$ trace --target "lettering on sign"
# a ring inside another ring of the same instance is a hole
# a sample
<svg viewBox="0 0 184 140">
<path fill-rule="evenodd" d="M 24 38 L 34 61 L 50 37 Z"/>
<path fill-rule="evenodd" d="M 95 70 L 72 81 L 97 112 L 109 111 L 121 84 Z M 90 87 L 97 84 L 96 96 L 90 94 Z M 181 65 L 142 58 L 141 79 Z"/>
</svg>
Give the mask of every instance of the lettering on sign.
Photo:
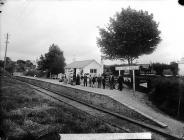
<svg viewBox="0 0 184 140">
<path fill-rule="evenodd" d="M 115 70 L 138 70 L 139 68 L 139 66 L 124 66 L 120 67 L 116 67 Z"/>
</svg>

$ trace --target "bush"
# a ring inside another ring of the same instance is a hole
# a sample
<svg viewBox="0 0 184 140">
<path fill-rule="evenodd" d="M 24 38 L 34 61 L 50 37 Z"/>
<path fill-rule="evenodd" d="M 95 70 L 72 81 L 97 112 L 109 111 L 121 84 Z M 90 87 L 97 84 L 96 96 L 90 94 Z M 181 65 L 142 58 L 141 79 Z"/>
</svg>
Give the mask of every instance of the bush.
<svg viewBox="0 0 184 140">
<path fill-rule="evenodd" d="M 165 68 L 166 70 L 167 65 L 165 64 L 156 63 L 152 64 L 153 71 L 154 70 L 155 70 L 157 75 L 159 75 L 163 76 L 163 72 Z"/>
<path fill-rule="evenodd" d="M 172 71 L 170 69 L 167 69 L 163 70 L 163 75 L 174 75 Z"/>
<path fill-rule="evenodd" d="M 26 72 L 23 74 L 26 76 L 34 76 L 38 74 L 39 73 L 35 70 L 30 70 Z"/>
<path fill-rule="evenodd" d="M 157 75 L 159 75 L 163 76 L 163 74 L 172 75 L 176 76 L 178 72 L 178 64 L 176 62 L 172 62 L 169 64 L 165 64 L 157 63 L 153 63 L 152 66 L 153 70 L 155 70 Z"/>
<path fill-rule="evenodd" d="M 48 77 L 48 71 L 44 71 L 38 70 L 37 77 L 46 77 L 44 78 Z"/>
<path fill-rule="evenodd" d="M 180 99 L 181 99 L 180 111 L 180 115 L 181 119 L 183 117 L 184 119 L 184 83 L 182 80 L 182 79 L 175 77 L 168 78 L 164 77 L 160 77 L 155 79 L 151 82 L 152 87 L 152 91 L 149 95 L 149 99 L 160 108 L 160 109 L 173 116 L 176 116 L 178 109 L 179 98 Z"/>
</svg>

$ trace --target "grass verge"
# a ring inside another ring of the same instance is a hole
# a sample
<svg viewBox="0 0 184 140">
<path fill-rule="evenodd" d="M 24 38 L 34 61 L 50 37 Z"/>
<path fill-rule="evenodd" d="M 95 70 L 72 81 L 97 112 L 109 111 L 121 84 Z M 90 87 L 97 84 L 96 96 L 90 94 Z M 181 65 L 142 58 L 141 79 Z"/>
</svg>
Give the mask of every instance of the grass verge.
<svg viewBox="0 0 184 140">
<path fill-rule="evenodd" d="M 23 83 L 7 77 L 1 78 L 1 101 L 0 105 L 1 113 L 1 135 L 11 140 L 47 139 L 57 139 L 56 133 L 91 133 L 120 132 L 120 130 L 109 125 L 75 108 L 70 106 L 62 106 L 55 103 L 45 98 L 38 94 L 30 87 Z M 46 135 L 46 137 L 42 137 Z"/>
</svg>

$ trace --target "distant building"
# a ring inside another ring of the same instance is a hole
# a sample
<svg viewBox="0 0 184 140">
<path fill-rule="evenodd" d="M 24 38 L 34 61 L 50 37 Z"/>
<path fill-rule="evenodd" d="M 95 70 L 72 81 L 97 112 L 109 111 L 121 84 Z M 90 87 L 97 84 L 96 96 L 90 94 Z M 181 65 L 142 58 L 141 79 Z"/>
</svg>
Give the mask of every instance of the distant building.
<svg viewBox="0 0 184 140">
<path fill-rule="evenodd" d="M 89 75 L 93 75 L 91 76 L 95 75 L 98 76 L 96 75 L 102 74 L 102 66 L 95 60 L 85 60 L 83 61 L 75 61 L 70 64 L 68 64 L 65 68 L 65 73 L 68 77 L 68 75 L 74 75 L 72 74 L 77 75 L 77 74 L 82 75 L 86 74 Z"/>
<path fill-rule="evenodd" d="M 180 76 L 184 76 L 184 57 L 178 62 L 178 66 L 179 70 L 178 73 Z"/>
</svg>

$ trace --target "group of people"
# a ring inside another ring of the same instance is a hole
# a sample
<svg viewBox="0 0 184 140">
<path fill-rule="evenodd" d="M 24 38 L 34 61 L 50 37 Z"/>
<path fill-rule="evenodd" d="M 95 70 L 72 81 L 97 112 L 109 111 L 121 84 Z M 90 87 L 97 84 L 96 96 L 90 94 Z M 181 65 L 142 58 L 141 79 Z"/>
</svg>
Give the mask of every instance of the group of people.
<svg viewBox="0 0 184 140">
<path fill-rule="evenodd" d="M 108 84 L 111 90 L 114 89 L 115 89 L 115 79 L 113 75 L 110 75 L 108 79 L 107 80 L 106 76 L 95 76 L 95 75 L 93 76 L 89 75 L 89 76 L 86 74 L 83 75 L 85 76 L 80 76 L 78 73 L 76 77 L 74 74 L 73 79 L 73 83 L 74 81 L 76 85 L 80 85 L 82 84 L 87 87 L 87 86 L 95 88 L 101 88 L 105 89 L 106 87 L 106 83 L 109 82 L 109 84 Z M 123 88 L 123 77 L 121 76 L 119 76 L 117 80 L 118 84 L 118 88 L 121 92 Z"/>
<path fill-rule="evenodd" d="M 87 87 L 87 86 L 92 87 L 96 87 L 101 88 L 102 86 L 105 90 L 105 76 L 90 76 L 92 75 L 87 76 L 85 73 L 84 76 L 80 76 L 78 73 L 75 79 L 75 75 L 73 78 L 73 82 L 76 82 L 76 85 L 81 85 L 82 82 L 83 84 L 83 85 Z"/>
</svg>

